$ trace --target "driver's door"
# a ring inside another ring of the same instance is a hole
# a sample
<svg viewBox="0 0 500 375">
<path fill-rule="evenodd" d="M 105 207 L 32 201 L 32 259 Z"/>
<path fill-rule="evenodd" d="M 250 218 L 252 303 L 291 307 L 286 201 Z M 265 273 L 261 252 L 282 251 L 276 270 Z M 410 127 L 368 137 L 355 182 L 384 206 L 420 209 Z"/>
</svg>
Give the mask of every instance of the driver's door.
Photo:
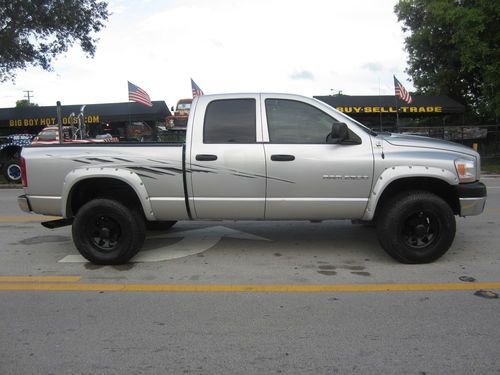
<svg viewBox="0 0 500 375">
<path fill-rule="evenodd" d="M 333 124 L 337 119 L 316 106 L 313 100 L 309 103 L 281 97 L 263 95 L 261 102 L 264 132 L 269 141 L 264 144 L 266 163 L 267 182 L 266 207 L 265 219 L 335 219 L 361 217 L 366 207 L 371 187 L 373 171 L 373 156 L 370 138 L 364 134 L 358 134 L 362 143 L 347 145 L 326 143 Z"/>
</svg>

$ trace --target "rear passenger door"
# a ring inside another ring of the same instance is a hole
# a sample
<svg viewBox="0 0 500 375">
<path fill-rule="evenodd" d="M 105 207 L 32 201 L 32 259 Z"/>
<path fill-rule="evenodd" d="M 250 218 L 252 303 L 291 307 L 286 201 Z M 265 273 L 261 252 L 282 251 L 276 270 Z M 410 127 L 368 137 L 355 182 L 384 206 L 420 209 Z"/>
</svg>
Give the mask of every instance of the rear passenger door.
<svg viewBox="0 0 500 375">
<path fill-rule="evenodd" d="M 230 96 L 202 96 L 198 97 L 191 125 L 191 140 L 189 154 L 191 181 L 190 203 L 194 210 L 193 216 L 200 219 L 264 219 L 266 179 L 265 163 L 261 124 L 259 95 Z"/>
</svg>

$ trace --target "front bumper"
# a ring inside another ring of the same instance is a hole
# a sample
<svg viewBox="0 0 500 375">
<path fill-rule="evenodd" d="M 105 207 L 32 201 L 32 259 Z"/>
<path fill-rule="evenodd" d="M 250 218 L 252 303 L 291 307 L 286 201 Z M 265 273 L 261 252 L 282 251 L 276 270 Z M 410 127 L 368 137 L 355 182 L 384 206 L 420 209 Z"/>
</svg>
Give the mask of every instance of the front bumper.
<svg viewBox="0 0 500 375">
<path fill-rule="evenodd" d="M 468 184 L 463 184 L 456 186 L 457 194 L 459 199 L 460 207 L 460 216 L 472 216 L 481 214 L 483 212 L 485 205 L 487 196 L 487 192 L 486 187 L 482 182 L 475 182 Z"/>
<path fill-rule="evenodd" d="M 21 210 L 25 212 L 30 212 L 32 211 L 30 203 L 28 198 L 26 195 L 22 195 L 17 198 L 18 204 Z"/>
</svg>

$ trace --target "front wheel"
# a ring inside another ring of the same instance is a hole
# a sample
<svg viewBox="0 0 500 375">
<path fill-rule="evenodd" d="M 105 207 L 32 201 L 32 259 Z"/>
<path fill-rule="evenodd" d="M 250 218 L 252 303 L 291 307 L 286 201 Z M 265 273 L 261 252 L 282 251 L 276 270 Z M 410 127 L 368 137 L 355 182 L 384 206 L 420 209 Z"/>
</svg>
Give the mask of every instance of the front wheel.
<svg viewBox="0 0 500 375">
<path fill-rule="evenodd" d="M 76 216 L 72 227 L 73 241 L 81 255 L 93 263 L 106 265 L 127 263 L 141 248 L 145 238 L 145 219 L 137 210 L 129 208 L 115 200 L 102 198 L 90 201 L 81 207 Z"/>
<path fill-rule="evenodd" d="M 21 169 L 19 159 L 10 159 L 3 164 L 2 168 L 2 172 L 4 176 L 7 180 L 9 182 L 17 183 L 21 181 Z"/>
<path fill-rule="evenodd" d="M 455 218 L 452 209 L 444 200 L 435 194 L 423 191 L 413 191 L 400 194 L 386 202 L 377 218 L 377 235 L 381 245 L 387 253 L 400 262 L 411 264 L 430 263 L 444 255 L 451 245 L 454 239 L 456 228 Z"/>
</svg>

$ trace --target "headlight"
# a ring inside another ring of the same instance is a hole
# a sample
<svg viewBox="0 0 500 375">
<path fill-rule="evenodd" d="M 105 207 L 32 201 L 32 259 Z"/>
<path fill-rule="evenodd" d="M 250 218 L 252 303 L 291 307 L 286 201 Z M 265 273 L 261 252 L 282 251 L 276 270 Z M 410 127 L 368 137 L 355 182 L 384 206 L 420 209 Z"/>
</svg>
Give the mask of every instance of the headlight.
<svg viewBox="0 0 500 375">
<path fill-rule="evenodd" d="M 455 160 L 455 165 L 459 180 L 460 183 L 473 182 L 476 180 L 476 162 L 471 160 L 460 159 Z"/>
</svg>

